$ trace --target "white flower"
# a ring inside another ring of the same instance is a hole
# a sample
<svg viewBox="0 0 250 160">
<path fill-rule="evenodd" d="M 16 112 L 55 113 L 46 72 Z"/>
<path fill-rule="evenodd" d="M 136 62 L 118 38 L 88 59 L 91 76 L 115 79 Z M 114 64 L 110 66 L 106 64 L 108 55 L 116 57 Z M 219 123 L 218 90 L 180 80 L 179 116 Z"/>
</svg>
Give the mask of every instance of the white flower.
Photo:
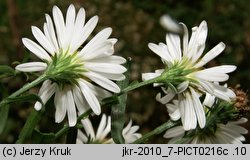
<svg viewBox="0 0 250 160">
<path fill-rule="evenodd" d="M 61 10 L 56 6 L 53 7 L 53 20 L 46 14 L 46 21 L 43 27 L 43 31 L 32 25 L 32 33 L 39 44 L 27 38 L 22 39 L 24 45 L 34 54 L 44 62 L 32 62 L 21 64 L 15 67 L 18 71 L 29 72 L 44 71 L 45 75 L 50 78 L 44 82 L 39 92 L 39 95 L 45 104 L 54 93 L 55 95 L 54 103 L 56 108 L 55 120 L 58 124 L 62 121 L 67 113 L 70 126 L 75 126 L 77 119 L 77 114 L 76 107 L 80 114 L 84 113 L 89 108 L 91 108 L 95 114 L 99 115 L 101 113 L 101 109 L 99 101 L 104 98 L 110 96 L 112 92 L 118 93 L 121 89 L 111 80 L 121 80 L 125 78 L 123 74 L 127 69 L 121 65 L 127 61 L 124 58 L 113 55 L 114 51 L 114 45 L 118 39 L 109 38 L 113 29 L 109 28 L 105 28 L 93 37 L 90 41 L 86 41 L 94 29 L 98 21 L 98 17 L 96 16 L 92 17 L 89 21 L 85 23 L 85 12 L 84 8 L 80 8 L 77 14 L 74 6 L 70 5 L 67 11 L 65 21 Z M 41 110 L 41 103 L 38 101 L 35 105 L 35 110 Z"/>
<path fill-rule="evenodd" d="M 184 139 L 184 143 L 192 143 L 199 144 L 206 143 L 211 144 L 211 143 L 215 144 L 232 143 L 242 143 L 242 141 L 245 141 L 245 137 L 240 134 L 247 134 L 248 130 L 238 125 L 247 122 L 247 118 L 242 118 L 236 121 L 229 121 L 225 124 L 224 124 L 220 122 L 220 118 L 225 118 L 226 117 L 224 113 L 220 113 L 221 111 L 215 115 L 212 115 L 216 113 L 217 112 L 212 109 L 215 109 L 216 110 L 218 106 L 215 106 L 216 103 L 221 103 L 217 101 L 215 97 L 207 93 L 205 98 L 203 102 L 203 106 L 209 107 L 209 109 L 206 109 L 207 117 L 208 118 L 210 118 L 210 124 L 205 124 L 207 125 L 203 128 L 195 128 L 192 130 L 186 131 L 183 126 L 177 126 L 170 129 L 166 131 L 165 135 L 164 133 L 164 138 L 170 138 L 172 139 L 168 142 L 170 143 L 174 143 L 179 140 Z M 174 104 L 168 105 L 167 104 L 167 108 L 173 112 L 177 112 L 173 109 L 177 107 L 172 107 L 179 104 L 174 99 Z M 225 108 L 225 105 L 221 107 Z M 209 112 L 212 110 L 214 111 L 213 112 Z M 220 117 L 220 115 L 224 116 Z"/>
<path fill-rule="evenodd" d="M 154 86 L 161 86 L 166 84 L 169 86 L 166 90 L 163 86 L 162 88 L 166 95 L 162 97 L 160 93 L 155 98 L 164 105 L 169 102 L 177 95 L 179 100 L 177 101 L 179 110 L 170 117 L 174 120 L 182 119 L 184 129 L 188 130 L 196 128 L 197 122 L 198 121 L 200 127 L 203 128 L 206 122 L 205 117 L 204 110 L 199 99 L 201 93 L 209 93 L 219 98 L 228 101 L 236 97 L 233 91 L 223 86 L 219 85 L 219 82 L 227 81 L 229 77 L 227 73 L 233 72 L 237 67 L 233 65 L 223 65 L 205 69 L 203 66 L 207 64 L 211 60 L 217 56 L 223 51 L 225 47 L 224 43 L 221 42 L 203 56 L 202 55 L 205 48 L 205 43 L 207 35 L 207 23 L 203 20 L 199 26 L 192 29 L 192 34 L 190 40 L 188 37 L 188 31 L 186 26 L 182 24 L 184 33 L 182 43 L 179 35 L 168 33 L 166 36 L 166 44 L 162 43 L 157 44 L 149 43 L 149 48 L 161 58 L 166 67 L 165 69 L 156 70 L 155 73 L 146 73 L 142 74 L 142 78 L 144 81 L 155 78 L 160 76 L 165 78 L 158 83 L 154 83 Z"/>
<path fill-rule="evenodd" d="M 217 128 L 215 132 L 212 134 L 203 134 L 199 135 L 199 134 L 194 135 L 186 140 L 184 143 L 199 144 L 241 144 L 244 140 L 245 142 L 245 137 L 241 135 L 243 134 L 247 134 L 248 130 L 238 125 L 248 122 L 246 118 L 242 118 L 236 121 L 230 121 L 226 124 L 221 123 L 217 124 Z M 164 134 L 164 138 L 173 138 L 168 142 L 170 143 L 174 143 L 178 140 L 182 139 L 184 137 L 185 131 L 183 127 L 184 126 L 178 126 L 170 129 Z M 187 134 L 193 131 L 191 130 L 192 131 L 187 131 Z"/>
<path fill-rule="evenodd" d="M 104 113 L 99 124 L 96 134 L 95 133 L 93 126 L 90 120 L 87 118 L 81 121 L 83 125 L 84 129 L 84 133 L 80 130 L 78 130 L 77 141 L 76 143 L 81 144 L 86 143 L 90 143 L 88 142 L 94 143 L 113 144 L 114 142 L 112 138 L 108 138 L 108 134 L 110 133 L 111 129 L 111 117 L 109 116 L 107 117 Z M 126 144 L 130 143 L 134 143 L 133 142 L 141 137 L 141 134 L 135 132 L 139 130 L 139 126 L 135 125 L 136 126 L 132 126 L 132 121 L 131 119 L 127 126 L 123 129 L 122 133 Z"/>
</svg>

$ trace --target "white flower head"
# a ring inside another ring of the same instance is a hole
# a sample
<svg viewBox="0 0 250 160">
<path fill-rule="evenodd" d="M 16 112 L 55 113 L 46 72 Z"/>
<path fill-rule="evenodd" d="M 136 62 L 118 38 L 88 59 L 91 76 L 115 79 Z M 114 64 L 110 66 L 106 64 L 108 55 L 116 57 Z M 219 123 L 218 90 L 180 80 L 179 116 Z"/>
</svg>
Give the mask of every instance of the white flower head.
<svg viewBox="0 0 250 160">
<path fill-rule="evenodd" d="M 179 35 L 168 33 L 166 36 L 166 44 L 162 43 L 157 44 L 149 43 L 148 45 L 151 50 L 159 56 L 160 56 L 166 68 L 157 70 L 153 73 L 146 73 L 142 74 L 142 78 L 144 81 L 161 76 L 163 78 L 153 84 L 156 86 L 164 86 L 166 83 L 169 87 L 168 88 L 162 87 L 163 90 L 166 95 L 162 97 L 160 93 L 155 97 L 159 102 L 166 104 L 171 101 L 174 97 L 178 96 L 178 104 L 179 112 L 172 115 L 172 120 L 177 120 L 181 118 L 184 125 L 184 129 L 188 130 L 196 128 L 197 122 L 198 121 L 200 127 L 203 128 L 206 122 L 204 110 L 199 99 L 201 93 L 208 93 L 219 98 L 230 102 L 235 96 L 234 92 L 226 87 L 219 85 L 219 82 L 223 82 L 229 79 L 228 73 L 233 72 L 237 67 L 233 65 L 223 65 L 205 69 L 204 66 L 211 60 L 217 56 L 223 51 L 225 47 L 224 43 L 221 42 L 203 56 L 203 53 L 208 30 L 206 21 L 202 21 L 199 26 L 193 28 L 191 38 L 189 39 L 187 27 L 182 23 L 184 33 L 183 35 L 182 44 Z"/>
<path fill-rule="evenodd" d="M 55 120 L 58 124 L 63 120 L 66 114 L 68 115 L 69 126 L 75 126 L 77 119 L 77 109 L 80 115 L 85 112 L 88 108 L 91 108 L 95 114 L 99 115 L 101 113 L 100 100 L 111 95 L 110 91 L 116 93 L 120 92 L 120 88 L 111 80 L 121 80 L 125 78 L 123 74 L 127 69 L 121 65 L 127 61 L 122 57 L 113 55 L 114 51 L 114 45 L 118 39 L 108 37 L 111 35 L 112 29 L 110 28 L 105 28 L 88 41 L 87 40 L 99 21 L 97 16 L 92 17 L 89 21 L 85 22 L 85 12 L 84 8 L 80 8 L 77 14 L 74 5 L 69 5 L 65 20 L 63 14 L 57 6 L 54 6 L 52 11 L 53 19 L 47 14 L 45 15 L 46 21 L 43 27 L 43 31 L 32 25 L 32 32 L 37 42 L 37 43 L 27 38 L 22 39 L 24 45 L 34 54 L 44 62 L 32 62 L 21 64 L 15 67 L 18 71 L 29 72 L 43 71 L 49 79 L 44 82 L 39 92 L 39 95 L 45 104 L 54 93 L 55 95 L 55 99 L 54 101 L 56 109 Z M 35 105 L 35 110 L 40 110 L 42 105 L 39 101 Z"/>
<path fill-rule="evenodd" d="M 246 140 L 242 134 L 247 134 L 248 130 L 239 125 L 247 122 L 247 118 L 241 118 L 238 120 L 229 120 L 233 117 L 231 117 L 230 109 L 234 108 L 234 104 L 225 103 L 223 101 L 219 101 L 213 96 L 207 93 L 205 98 L 203 102 L 203 106 L 209 108 L 205 109 L 208 121 L 209 121 L 203 129 L 198 127 L 188 131 L 185 130 L 184 126 L 176 126 L 166 131 L 163 138 L 171 138 L 170 143 L 175 143 L 182 140 L 182 143 L 190 143 L 201 144 L 205 143 L 212 144 L 210 143 L 217 144 L 239 144 Z M 175 99 L 174 104 L 167 105 L 168 110 L 170 110 L 170 116 L 174 116 L 180 114 L 179 111 L 174 105 L 178 105 Z M 233 112 L 235 113 L 235 109 Z"/>
<path fill-rule="evenodd" d="M 112 138 L 108 138 L 109 134 L 111 131 L 111 117 L 104 114 L 103 115 L 99 125 L 97 129 L 96 134 L 94 128 L 91 122 L 88 118 L 81 121 L 84 129 L 84 133 L 80 130 L 78 130 L 77 141 L 76 143 L 80 144 L 87 143 L 96 143 L 109 144 L 113 144 L 114 142 Z M 127 126 L 123 129 L 122 133 L 126 144 L 130 143 L 134 143 L 133 142 L 141 137 L 141 134 L 139 133 L 135 133 L 139 130 L 139 126 L 136 125 L 132 126 L 132 121 L 131 119 Z"/>
<path fill-rule="evenodd" d="M 189 137 L 182 143 L 201 144 L 240 144 L 245 141 L 245 137 L 241 134 L 247 134 L 248 130 L 239 125 L 247 122 L 247 118 L 242 118 L 236 121 L 230 121 L 226 123 L 228 124 L 218 123 L 217 126 L 216 130 L 214 133 L 206 134 L 195 134 L 190 137 Z M 192 132 L 192 130 L 188 131 L 184 130 L 183 126 L 176 126 L 166 131 L 165 135 L 164 133 L 164 138 L 171 138 L 169 142 L 167 143 L 174 143 L 178 141 L 179 140 L 183 139 L 185 134 L 188 134 Z"/>
</svg>

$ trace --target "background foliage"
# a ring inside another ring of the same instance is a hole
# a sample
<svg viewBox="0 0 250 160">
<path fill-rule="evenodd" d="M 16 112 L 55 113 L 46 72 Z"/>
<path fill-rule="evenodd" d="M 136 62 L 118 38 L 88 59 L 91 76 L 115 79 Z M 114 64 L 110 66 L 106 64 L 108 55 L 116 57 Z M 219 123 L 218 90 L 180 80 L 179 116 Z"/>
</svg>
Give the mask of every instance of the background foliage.
<svg viewBox="0 0 250 160">
<path fill-rule="evenodd" d="M 217 58 L 207 65 L 213 66 L 220 64 L 233 64 L 238 66 L 237 71 L 231 74 L 228 84 L 233 87 L 239 84 L 244 91 L 248 91 L 250 84 L 250 65 L 249 61 L 250 47 L 250 6 L 249 0 L 205 0 L 201 1 L 197 0 L 190 1 L 186 0 L 179 1 L 171 0 L 67 0 L 0 0 L 0 64 L 9 65 L 14 68 L 16 64 L 31 59 L 36 58 L 24 48 L 21 42 L 22 37 L 32 38 L 30 26 L 34 25 L 42 28 L 45 18 L 44 14 L 47 13 L 51 14 L 52 6 L 57 5 L 62 9 L 65 15 L 68 5 L 72 3 L 79 7 L 85 8 L 88 19 L 94 15 L 99 15 L 99 22 L 94 32 L 97 32 L 108 26 L 113 28 L 112 36 L 118 38 L 118 42 L 116 46 L 116 53 L 124 57 L 132 57 L 131 76 L 131 81 L 136 80 L 141 80 L 141 73 L 145 72 L 149 72 L 162 67 L 160 60 L 146 45 L 150 42 L 157 43 L 164 40 L 166 31 L 159 25 L 159 17 L 166 13 L 169 14 L 177 20 L 186 24 L 189 29 L 194 26 L 199 24 L 203 19 L 207 21 L 209 30 L 206 48 L 206 52 L 221 41 L 227 45 L 226 50 Z M 135 124 L 140 125 L 140 131 L 142 134 L 153 129 L 164 122 L 169 118 L 165 107 L 156 101 L 154 97 L 159 90 L 152 88 L 152 85 L 129 93 L 126 111 L 127 119 L 132 118 Z M 9 111 L 9 116 L 5 124 L 1 122 L 0 127 L 4 128 L 2 134 L 0 134 L 0 143 L 13 143 L 17 138 L 18 134 L 23 126 L 35 102 L 28 102 L 20 104 L 11 104 Z M 22 73 L 18 73 L 15 77 L 0 79 L 0 97 L 1 99 L 19 88 L 28 81 L 34 79 L 37 75 L 29 75 L 28 77 Z M 56 132 L 62 125 L 54 124 L 54 111 L 53 102 L 49 101 L 46 106 L 46 111 L 44 116 L 38 126 L 41 131 L 46 132 Z M 168 141 L 160 136 L 152 139 L 148 143 L 165 143 Z M 110 115 L 110 108 L 103 108 L 103 111 Z M 99 117 L 93 117 L 94 122 L 99 122 Z M 250 143 L 250 134 L 248 134 L 246 143 Z M 29 92 L 36 93 L 38 88 L 34 88 Z M 245 126 L 250 131 L 250 121 Z M 64 143 L 63 139 L 57 143 Z"/>
</svg>

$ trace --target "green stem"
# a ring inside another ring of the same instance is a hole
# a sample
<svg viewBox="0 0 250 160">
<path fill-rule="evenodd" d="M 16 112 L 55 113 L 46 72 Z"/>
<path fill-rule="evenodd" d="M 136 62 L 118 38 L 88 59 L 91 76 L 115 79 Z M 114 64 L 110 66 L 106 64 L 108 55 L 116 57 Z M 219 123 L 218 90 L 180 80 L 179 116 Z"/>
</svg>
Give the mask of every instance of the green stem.
<svg viewBox="0 0 250 160">
<path fill-rule="evenodd" d="M 14 98 L 25 92 L 31 88 L 37 85 L 47 79 L 47 76 L 44 74 L 42 75 L 30 83 L 29 83 L 25 85 L 20 89 L 13 93 L 9 96 L 3 99 L 0 103 L 0 109 L 3 106 L 7 105 L 9 102 L 8 98 L 9 99 Z"/>
<path fill-rule="evenodd" d="M 154 83 L 160 83 L 158 82 L 162 81 L 162 76 L 158 76 L 158 77 L 145 81 L 142 81 L 142 82 L 131 85 L 130 85 L 122 90 L 121 92 L 117 94 L 117 96 L 121 95 L 127 92 L 131 91 L 140 87 Z"/>
<path fill-rule="evenodd" d="M 169 129 L 177 125 L 178 123 L 179 122 L 174 122 L 170 120 L 166 122 L 154 129 L 153 131 L 149 132 L 141 137 L 142 138 L 137 139 L 134 143 L 135 144 L 139 144 L 143 143 L 152 137 L 156 135 L 160 134 L 168 129 Z"/>
</svg>

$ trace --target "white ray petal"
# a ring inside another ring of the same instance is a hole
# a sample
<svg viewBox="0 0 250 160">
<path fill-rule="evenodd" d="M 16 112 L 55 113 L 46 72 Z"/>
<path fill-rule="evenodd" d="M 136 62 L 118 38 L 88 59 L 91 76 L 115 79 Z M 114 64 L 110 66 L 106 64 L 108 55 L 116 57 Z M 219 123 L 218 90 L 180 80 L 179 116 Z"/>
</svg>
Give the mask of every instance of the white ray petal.
<svg viewBox="0 0 250 160">
<path fill-rule="evenodd" d="M 229 79 L 229 75 L 225 74 L 226 73 L 213 72 L 202 70 L 200 71 L 199 71 L 193 74 L 197 77 L 195 78 L 198 78 L 206 81 L 215 82 L 221 82 L 225 81 Z"/>
<path fill-rule="evenodd" d="M 39 89 L 39 94 L 38 94 L 40 97 L 43 103 L 46 104 L 47 102 L 55 92 L 56 90 L 57 85 L 54 83 L 50 83 L 50 81 L 48 80 L 44 82 L 40 90 Z M 38 111 L 42 108 L 42 104 L 40 102 L 36 102 L 34 106 L 34 108 Z"/>
<path fill-rule="evenodd" d="M 42 71 L 46 70 L 47 66 L 47 64 L 42 62 L 28 62 L 26 63 L 20 64 L 15 67 L 16 70 L 24 72 L 33 72 Z"/>
<path fill-rule="evenodd" d="M 74 49 L 76 49 L 85 42 L 96 26 L 98 21 L 98 17 L 96 16 L 95 16 L 91 18 L 79 32 L 77 36 L 76 34 L 75 36 L 71 42 L 71 45 L 72 43 Z"/>
<path fill-rule="evenodd" d="M 161 75 L 160 73 L 142 73 L 142 80 L 144 81 L 155 78 Z"/>
<path fill-rule="evenodd" d="M 100 56 L 107 56 L 106 53 L 110 51 L 108 50 L 112 50 L 112 45 L 114 45 L 110 42 L 107 42 L 107 41 L 99 45 L 94 48 L 87 49 L 87 51 L 84 47 L 79 53 L 79 55 L 83 57 L 85 60 L 89 60 L 94 58 L 98 58 Z"/>
<path fill-rule="evenodd" d="M 87 136 L 79 129 L 78 130 L 77 135 L 77 139 L 76 144 L 82 144 L 87 142 L 88 140 Z"/>
<path fill-rule="evenodd" d="M 98 98 L 98 97 L 102 99 L 105 98 L 110 97 L 112 94 L 106 90 L 97 86 L 94 85 L 86 81 L 85 80 L 85 84 L 88 85 L 88 86 L 97 98 Z"/>
<path fill-rule="evenodd" d="M 208 107 L 212 107 L 215 101 L 215 96 L 212 95 L 208 93 L 207 92 L 204 100 L 203 103 L 204 106 Z"/>
<path fill-rule="evenodd" d="M 108 79 L 118 81 L 124 80 L 126 78 L 125 75 L 121 74 L 116 74 L 106 73 L 96 72 L 96 73 L 101 75 L 102 76 L 107 78 Z"/>
<path fill-rule="evenodd" d="M 70 46 L 71 48 L 70 44 L 72 43 L 70 43 L 73 37 L 75 24 L 76 13 L 74 5 L 71 4 L 68 8 L 66 15 L 66 19 L 65 30 L 66 30 L 65 37 L 66 40 L 64 41 L 65 43 L 64 45 L 68 47 Z"/>
<path fill-rule="evenodd" d="M 243 127 L 242 127 L 238 125 L 233 124 L 229 122 L 226 124 L 226 127 L 230 128 L 231 130 L 236 131 L 240 134 L 247 134 L 248 132 L 248 130 Z"/>
<path fill-rule="evenodd" d="M 103 138 L 102 135 L 103 132 L 106 127 L 107 123 L 107 116 L 104 114 L 103 114 L 100 122 L 96 133 L 96 139 L 97 139 L 101 140 Z"/>
<path fill-rule="evenodd" d="M 196 72 L 197 73 L 201 72 L 208 73 L 215 73 L 213 72 L 220 73 L 230 73 L 236 70 L 237 67 L 234 65 L 220 65 L 222 66 L 217 66 L 209 68 Z"/>
<path fill-rule="evenodd" d="M 122 64 L 126 63 L 126 59 L 122 57 L 118 56 L 114 56 L 115 55 L 111 56 L 106 56 L 98 58 L 91 59 L 87 62 L 92 62 L 99 63 L 97 62 L 108 63 L 118 64 Z"/>
<path fill-rule="evenodd" d="M 127 134 L 129 131 L 132 125 L 132 120 L 130 120 L 126 127 L 123 129 L 122 134 Z"/>
<path fill-rule="evenodd" d="M 160 50 L 162 54 L 163 55 L 169 58 L 165 59 L 161 58 L 163 62 L 166 62 L 168 66 L 169 65 L 173 63 L 172 62 L 177 58 L 175 58 L 176 54 L 172 52 L 170 52 L 168 46 L 165 44 L 161 42 L 160 41 L 159 45 L 158 45 Z"/>
<path fill-rule="evenodd" d="M 75 28 L 76 26 L 75 30 L 76 28 L 80 28 L 84 27 L 86 12 L 85 14 L 85 9 L 84 8 L 80 8 L 77 14 L 75 22 Z"/>
<path fill-rule="evenodd" d="M 64 40 L 65 36 L 65 24 L 62 12 L 60 10 L 57 6 L 53 6 L 52 12 L 53 14 L 53 18 L 55 25 L 57 36 L 57 37 L 59 44 L 60 47 L 58 47 L 64 50 L 66 49 L 66 46 L 62 46 L 66 43 L 64 43 L 65 39 Z"/>
<path fill-rule="evenodd" d="M 242 124 L 247 122 L 249 120 L 246 118 L 240 118 L 239 120 L 235 121 L 230 121 L 230 124 Z"/>
<path fill-rule="evenodd" d="M 197 118 L 200 128 L 204 128 L 206 123 L 206 118 L 204 109 L 200 101 L 198 94 L 191 88 L 190 89 L 191 93 L 193 98 L 192 97 L 193 101 L 193 105 Z"/>
<path fill-rule="evenodd" d="M 68 118 L 68 122 L 70 127 L 76 126 L 75 125 L 77 121 L 77 117 L 75 105 L 73 95 L 70 87 L 67 88 L 66 98 L 67 100 L 65 106 L 66 104 Z"/>
<path fill-rule="evenodd" d="M 189 35 L 188 34 L 188 30 L 185 24 L 183 23 L 179 23 L 182 25 L 184 34 L 183 35 L 183 56 L 186 56 L 188 51 L 188 41 Z"/>
<path fill-rule="evenodd" d="M 189 85 L 189 81 L 185 81 L 183 82 L 177 86 L 177 89 L 178 93 L 182 93 L 183 92 L 187 89 Z"/>
<path fill-rule="evenodd" d="M 54 103 L 56 108 L 55 117 L 55 122 L 58 123 L 62 122 L 66 114 L 66 100 L 67 102 L 66 97 L 66 91 L 64 90 L 60 90 L 58 86 L 55 93 Z"/>
<path fill-rule="evenodd" d="M 54 50 L 56 53 L 59 52 L 59 48 L 56 36 L 54 27 L 51 17 L 47 14 L 45 14 L 47 23 L 46 22 L 48 33 L 47 38 L 49 38 L 54 47 Z"/>
<path fill-rule="evenodd" d="M 96 72 L 110 73 L 113 74 L 120 74 L 126 72 L 127 69 L 124 66 L 116 64 L 108 63 L 99 63 L 86 62 L 84 63 L 84 67 L 85 67 L 89 70 Z"/>
<path fill-rule="evenodd" d="M 94 129 L 92 124 L 91 121 L 87 118 L 83 120 L 81 120 L 81 124 L 82 123 L 87 136 L 88 138 L 90 135 L 90 138 L 95 139 L 96 136 L 95 135 Z"/>
<path fill-rule="evenodd" d="M 93 81 L 102 87 L 110 91 L 115 93 L 119 93 L 120 91 L 120 89 L 117 84 L 116 84 L 110 80 L 104 77 L 93 72 L 87 72 L 83 74 Z"/>
<path fill-rule="evenodd" d="M 182 29 L 180 25 L 173 19 L 168 15 L 167 14 L 160 17 L 160 24 L 167 30 L 174 33 L 181 33 Z"/>
<path fill-rule="evenodd" d="M 225 44 L 222 42 L 221 42 L 218 44 L 212 49 L 204 55 L 201 59 L 201 61 L 200 59 L 196 65 L 195 63 L 195 67 L 198 68 L 203 66 L 216 57 L 225 49 Z"/>
<path fill-rule="evenodd" d="M 170 59 L 170 58 L 167 53 L 167 50 L 165 53 L 161 51 L 163 50 L 161 48 L 163 47 L 160 47 L 157 45 L 153 43 L 149 43 L 148 46 L 151 50 L 163 59 L 167 61 Z"/>
<path fill-rule="evenodd" d="M 207 92 L 213 95 L 214 91 L 214 87 L 213 87 L 212 83 L 204 80 L 198 79 L 199 84 L 202 88 L 203 89 Z"/>
<path fill-rule="evenodd" d="M 81 79 L 79 82 L 79 86 L 81 90 L 89 105 L 93 111 L 96 115 L 100 115 L 101 111 L 101 107 L 96 96 L 94 95 L 92 90 L 88 87 L 89 86 L 85 84 L 86 82 L 85 80 Z"/>
<path fill-rule="evenodd" d="M 194 51 L 192 57 L 192 62 L 196 62 L 201 56 L 205 48 L 205 43 L 207 36 L 207 34 L 208 30 L 206 21 L 202 21 L 197 31 L 197 35 L 195 45 L 194 43 L 195 50 L 192 51 Z"/>
<path fill-rule="evenodd" d="M 104 130 L 103 131 L 101 139 L 102 138 L 103 139 L 108 135 L 111 130 L 111 118 L 109 115 L 107 119 L 107 124 Z"/>
<path fill-rule="evenodd" d="M 178 108 L 180 106 L 175 105 L 171 103 L 167 103 L 166 106 L 168 112 L 171 113 L 175 112 Z"/>
<path fill-rule="evenodd" d="M 164 96 L 162 98 L 160 93 L 159 92 L 156 96 L 156 100 L 161 103 L 164 104 L 165 104 L 172 100 L 176 94 L 173 92 L 171 92 L 167 94 Z"/>
<path fill-rule="evenodd" d="M 226 87 L 222 86 L 218 84 L 212 83 L 214 90 L 214 95 L 217 97 L 226 101 L 232 101 L 230 100 L 236 97 L 236 96 L 234 92 Z"/>
<path fill-rule="evenodd" d="M 197 124 L 197 119 L 193 105 L 194 105 L 193 99 L 192 98 L 190 94 L 188 93 L 184 94 L 186 95 L 185 103 L 184 114 L 185 114 L 183 127 L 186 131 L 187 130 L 195 129 Z"/>
<path fill-rule="evenodd" d="M 88 42 L 84 48 L 86 50 L 92 50 L 92 48 L 95 48 L 100 45 L 100 44 L 105 42 L 111 34 L 112 32 L 112 28 L 108 27 L 109 28 L 106 28 L 101 31 L 97 34 Z"/>
<path fill-rule="evenodd" d="M 87 102 L 81 91 L 78 87 L 79 86 L 74 86 L 73 90 L 72 88 L 74 100 L 77 108 L 79 112 L 79 114 L 82 114 L 87 111 L 90 107 Z"/>
<path fill-rule="evenodd" d="M 171 120 L 176 121 L 180 119 L 181 117 L 179 109 L 176 109 L 174 112 L 170 113 L 169 114 L 169 115 L 171 119 Z"/>
<path fill-rule="evenodd" d="M 180 39 L 179 35 L 171 34 L 167 34 L 166 37 L 167 46 L 169 50 L 170 53 L 173 53 L 174 57 L 173 56 L 174 60 L 180 60 L 182 56 L 181 52 L 180 43 Z"/>
<path fill-rule="evenodd" d="M 207 35 L 207 25 L 206 21 L 202 21 L 198 28 L 193 31 L 189 44 L 188 51 L 189 56 L 188 57 L 192 58 L 192 62 L 195 62 L 201 55 L 205 47 L 205 43 Z"/>
<path fill-rule="evenodd" d="M 37 41 L 41 44 L 44 49 L 52 55 L 54 55 L 52 54 L 56 51 L 53 49 L 53 47 L 50 42 L 48 38 L 47 40 L 47 37 L 43 34 L 41 30 L 35 26 L 33 26 L 32 27 L 31 26 L 32 32 Z"/>
<path fill-rule="evenodd" d="M 42 60 L 45 60 L 50 61 L 51 59 L 47 52 L 41 47 L 37 44 L 31 40 L 27 38 L 22 38 L 22 41 L 25 46 L 28 49 L 39 58 Z"/>
</svg>

